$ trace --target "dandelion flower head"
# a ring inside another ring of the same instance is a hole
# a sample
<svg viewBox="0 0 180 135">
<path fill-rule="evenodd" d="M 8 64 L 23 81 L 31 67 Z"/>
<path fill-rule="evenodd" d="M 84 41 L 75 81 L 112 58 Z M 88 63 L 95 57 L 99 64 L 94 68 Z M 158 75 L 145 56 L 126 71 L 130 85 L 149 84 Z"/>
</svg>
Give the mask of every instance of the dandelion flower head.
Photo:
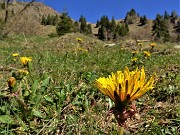
<svg viewBox="0 0 180 135">
<path fill-rule="evenodd" d="M 145 71 L 143 66 L 141 70 L 138 69 L 138 68 L 134 71 L 129 71 L 128 67 L 126 67 L 124 71 L 125 72 L 119 71 L 118 71 L 115 73 L 113 73 L 106 78 L 104 77 L 100 77 L 100 78 L 96 80 L 96 85 L 99 90 L 105 95 L 106 95 L 112 100 L 116 103 L 117 102 L 116 98 L 118 95 L 118 99 L 119 97 L 121 103 L 126 102 L 132 101 L 140 97 L 146 93 L 148 91 L 154 88 L 155 82 L 155 74 L 151 76 L 149 80 L 146 79 Z"/>
<path fill-rule="evenodd" d="M 32 61 L 32 58 L 30 57 L 21 57 L 20 59 L 22 64 L 25 65 L 29 64 L 27 63 L 30 62 Z"/>
</svg>

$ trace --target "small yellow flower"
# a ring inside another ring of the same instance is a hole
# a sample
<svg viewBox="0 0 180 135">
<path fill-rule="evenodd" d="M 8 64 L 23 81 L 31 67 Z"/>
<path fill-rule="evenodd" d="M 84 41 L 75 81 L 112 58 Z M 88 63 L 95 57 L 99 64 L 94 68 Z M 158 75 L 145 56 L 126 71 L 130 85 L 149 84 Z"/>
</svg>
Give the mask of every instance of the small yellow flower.
<svg viewBox="0 0 180 135">
<path fill-rule="evenodd" d="M 132 101 L 140 97 L 146 93 L 148 91 L 154 88 L 155 82 L 155 74 L 151 76 L 149 80 L 146 79 L 145 71 L 143 66 L 141 70 L 138 70 L 138 68 L 134 71 L 129 71 L 128 67 L 126 67 L 124 71 L 125 72 L 119 71 L 118 71 L 115 73 L 113 73 L 106 78 L 104 77 L 100 77 L 100 78 L 96 80 L 96 85 L 99 90 L 105 95 L 106 95 L 117 104 L 121 104 Z"/>
<path fill-rule="evenodd" d="M 22 64 L 25 66 L 29 63 L 27 62 L 31 62 L 32 60 L 32 58 L 30 57 L 21 57 L 20 59 Z"/>
<path fill-rule="evenodd" d="M 132 58 L 131 61 L 133 62 L 137 62 L 138 58 L 134 57 L 136 58 Z"/>
<path fill-rule="evenodd" d="M 154 47 L 158 44 L 155 43 L 151 43 L 150 46 L 152 47 Z"/>
<path fill-rule="evenodd" d="M 28 71 L 24 69 L 20 69 L 18 72 L 23 75 L 28 75 L 30 73 Z"/>
<path fill-rule="evenodd" d="M 80 38 L 76 38 L 76 39 L 78 42 L 79 43 L 83 43 L 83 40 Z"/>
<path fill-rule="evenodd" d="M 8 85 L 10 89 L 14 88 L 16 84 L 16 79 L 14 77 L 10 77 L 7 81 Z"/>
<path fill-rule="evenodd" d="M 78 51 L 84 52 L 88 52 L 88 50 L 80 47 L 78 47 Z"/>
<path fill-rule="evenodd" d="M 144 57 L 146 57 L 146 58 L 151 56 L 150 52 L 146 51 L 144 51 Z"/>
<path fill-rule="evenodd" d="M 15 57 L 19 56 L 19 54 L 17 53 L 13 53 L 12 56 Z"/>
</svg>

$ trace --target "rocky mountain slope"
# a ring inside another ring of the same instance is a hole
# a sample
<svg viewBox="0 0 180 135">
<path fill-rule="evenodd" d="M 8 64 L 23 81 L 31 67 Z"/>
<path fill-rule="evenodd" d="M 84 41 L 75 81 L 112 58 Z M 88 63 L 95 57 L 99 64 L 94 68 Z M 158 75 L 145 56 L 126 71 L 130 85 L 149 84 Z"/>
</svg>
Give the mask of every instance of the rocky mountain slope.
<svg viewBox="0 0 180 135">
<path fill-rule="evenodd" d="M 52 15 L 59 14 L 58 12 L 49 7 L 44 4 L 39 2 L 35 2 L 33 3 L 29 6 L 26 5 L 29 3 L 23 2 L 15 2 L 17 3 L 10 4 L 8 8 L 9 12 L 9 15 L 8 24 L 6 28 L 8 32 L 9 30 L 11 34 L 15 33 L 19 34 L 23 33 L 30 34 L 35 34 L 39 35 L 48 33 L 53 28 L 49 27 L 45 27 L 41 25 L 41 20 L 43 15 Z M 5 13 L 5 11 L 2 7 L 2 3 L 0 3 L 1 4 L 0 11 L 0 18 L 3 19 L 4 19 Z"/>
</svg>

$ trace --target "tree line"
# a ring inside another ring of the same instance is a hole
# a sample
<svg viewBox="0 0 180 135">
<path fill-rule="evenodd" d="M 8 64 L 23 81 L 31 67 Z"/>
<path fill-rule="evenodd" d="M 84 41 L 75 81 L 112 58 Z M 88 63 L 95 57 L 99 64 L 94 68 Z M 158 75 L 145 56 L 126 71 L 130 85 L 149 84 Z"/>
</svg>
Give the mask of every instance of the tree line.
<svg viewBox="0 0 180 135">
<path fill-rule="evenodd" d="M 95 28 L 98 28 L 98 33 L 95 35 L 100 39 L 105 41 L 119 39 L 129 34 L 129 25 L 134 24 L 139 24 L 140 27 L 145 25 L 148 23 L 148 19 L 145 15 L 141 16 L 133 9 L 131 9 L 126 15 L 124 21 L 117 22 L 113 17 L 109 20 L 108 16 L 104 15 L 98 20 L 97 20 Z M 78 32 L 89 35 L 92 35 L 92 27 L 90 23 L 88 24 L 85 17 L 81 15 L 79 19 L 79 21 L 73 21 L 68 15 L 68 13 L 61 13 L 63 14 L 59 16 L 57 15 L 53 15 L 43 16 L 42 19 L 41 24 L 44 25 L 52 25 L 56 26 L 57 34 L 61 36 L 67 33 L 74 32 Z M 166 11 L 165 10 L 164 15 L 157 14 L 155 19 L 153 20 L 152 33 L 151 37 L 152 36 L 153 40 L 167 42 L 171 40 L 169 26 L 172 23 L 175 30 L 178 34 L 177 38 L 177 42 L 179 42 L 180 40 L 180 20 L 178 17 L 177 13 L 174 11 L 170 14 Z"/>
</svg>

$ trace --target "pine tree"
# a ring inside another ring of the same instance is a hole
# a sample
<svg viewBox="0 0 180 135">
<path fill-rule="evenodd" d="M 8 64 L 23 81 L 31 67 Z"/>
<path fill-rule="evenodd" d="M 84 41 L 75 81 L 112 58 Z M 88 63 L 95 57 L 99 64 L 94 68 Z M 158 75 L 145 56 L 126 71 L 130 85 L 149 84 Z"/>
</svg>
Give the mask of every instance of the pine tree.
<svg viewBox="0 0 180 135">
<path fill-rule="evenodd" d="M 100 27 L 98 31 L 98 35 L 99 39 L 104 40 L 108 40 L 110 36 L 111 30 L 110 31 L 111 26 L 110 28 L 110 22 L 108 16 L 105 16 L 105 15 L 101 17 L 100 22 Z"/>
<path fill-rule="evenodd" d="M 85 17 L 81 15 L 80 20 L 79 18 L 80 26 L 80 32 L 86 34 L 92 34 L 92 32 L 91 25 L 88 25 L 86 21 L 86 18 Z"/>
<path fill-rule="evenodd" d="M 57 25 L 60 20 L 59 16 L 56 14 L 57 15 L 53 16 L 52 25 L 55 26 Z"/>
<path fill-rule="evenodd" d="M 140 21 L 141 25 L 143 25 L 147 24 L 147 19 L 145 15 L 142 17 L 140 17 Z"/>
<path fill-rule="evenodd" d="M 129 14 L 128 12 L 124 20 L 126 24 L 133 24 L 133 19 Z"/>
<path fill-rule="evenodd" d="M 159 14 L 157 14 L 156 18 L 153 22 L 152 30 L 153 34 L 151 35 L 155 36 L 155 40 L 164 40 L 162 41 L 166 42 L 170 40 L 170 36 L 166 21 L 167 20 L 164 20 L 163 16 L 162 16 Z"/>
<path fill-rule="evenodd" d="M 175 24 L 175 22 L 178 17 L 178 16 L 175 10 L 171 12 L 171 17 L 170 15 L 171 21 L 171 23 Z"/>
<path fill-rule="evenodd" d="M 80 31 L 80 27 L 78 21 L 75 21 L 74 24 L 74 32 L 79 32 Z"/>
<path fill-rule="evenodd" d="M 51 17 L 49 13 L 46 20 L 46 25 L 50 25 L 51 21 Z"/>
<path fill-rule="evenodd" d="M 65 14 L 64 12 L 60 18 L 61 20 L 56 27 L 57 34 L 61 36 L 67 33 L 73 32 L 74 31 L 73 24 L 72 20 L 71 19 L 68 15 L 66 11 Z"/>
<path fill-rule="evenodd" d="M 135 10 L 132 8 L 129 13 L 130 16 L 136 16 L 137 15 Z"/>
<path fill-rule="evenodd" d="M 108 36 L 108 40 L 114 39 L 115 37 L 116 23 L 115 19 L 114 18 L 113 16 L 112 19 L 109 25 L 110 25 Z"/>
<path fill-rule="evenodd" d="M 117 35 L 120 36 L 124 36 L 128 34 L 129 30 L 129 28 L 127 24 L 118 24 L 116 30 Z"/>
<path fill-rule="evenodd" d="M 180 34 L 180 19 L 177 21 L 176 32 Z"/>
<path fill-rule="evenodd" d="M 88 24 L 87 27 L 87 34 L 92 34 L 92 29 L 91 24 Z"/>
<path fill-rule="evenodd" d="M 124 20 L 126 22 L 124 23 L 130 24 L 134 24 L 136 21 L 138 17 L 139 19 L 139 16 L 133 8 L 128 12 L 127 13 Z"/>
<path fill-rule="evenodd" d="M 98 28 L 100 26 L 100 22 L 101 21 L 97 20 L 95 28 Z"/>
<path fill-rule="evenodd" d="M 107 40 L 107 31 L 105 27 L 106 26 L 101 26 L 98 31 L 98 38 L 102 40 Z"/>
<path fill-rule="evenodd" d="M 166 10 L 164 13 L 164 19 L 166 20 L 170 20 L 170 16 Z"/>
<path fill-rule="evenodd" d="M 86 18 L 81 15 L 80 20 L 79 18 L 80 26 L 80 32 L 82 33 L 86 33 L 86 29 L 87 25 Z"/>
<path fill-rule="evenodd" d="M 47 21 L 45 15 L 42 16 L 41 24 L 46 26 L 47 25 Z"/>
</svg>

